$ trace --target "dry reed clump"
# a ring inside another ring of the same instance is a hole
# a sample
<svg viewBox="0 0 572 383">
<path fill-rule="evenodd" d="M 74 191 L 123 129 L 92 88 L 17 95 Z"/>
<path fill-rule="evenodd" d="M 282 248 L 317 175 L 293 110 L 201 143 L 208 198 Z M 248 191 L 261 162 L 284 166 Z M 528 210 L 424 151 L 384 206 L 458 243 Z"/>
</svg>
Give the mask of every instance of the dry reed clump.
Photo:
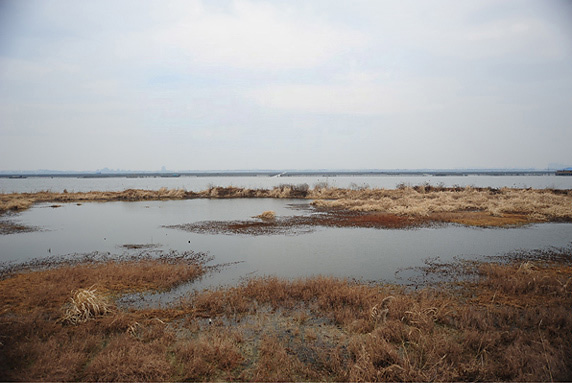
<svg viewBox="0 0 572 383">
<path fill-rule="evenodd" d="M 63 323 L 75 325 L 100 316 L 113 312 L 114 310 L 113 306 L 105 296 L 100 293 L 93 287 L 86 289 L 80 289 L 73 291 L 69 302 L 63 307 L 63 314 L 61 319 Z"/>
<path fill-rule="evenodd" d="M 265 211 L 259 215 L 255 216 L 255 218 L 259 218 L 263 220 L 274 220 L 276 217 L 276 213 L 273 211 Z"/>
</svg>

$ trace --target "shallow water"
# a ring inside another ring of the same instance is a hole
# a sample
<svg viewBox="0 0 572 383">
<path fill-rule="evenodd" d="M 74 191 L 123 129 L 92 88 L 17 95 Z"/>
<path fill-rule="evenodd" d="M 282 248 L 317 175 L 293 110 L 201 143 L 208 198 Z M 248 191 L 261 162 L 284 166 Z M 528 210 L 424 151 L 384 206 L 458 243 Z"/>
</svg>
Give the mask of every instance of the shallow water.
<svg viewBox="0 0 572 383">
<path fill-rule="evenodd" d="M 215 258 L 211 264 L 234 263 L 192 285 L 200 288 L 237 283 L 242 277 L 272 275 L 290 278 L 318 275 L 328 275 L 378 281 L 399 282 L 394 273 L 399 269 L 423 265 L 424 260 L 437 257 L 444 261 L 459 257 L 469 259 L 498 255 L 518 249 L 541 249 L 551 246 L 564 247 L 572 242 L 572 224 L 540 224 L 508 229 L 484 229 L 453 225 L 405 230 L 319 227 L 312 232 L 298 235 L 269 235 L 257 236 L 200 234 L 162 227 L 208 220 L 244 220 L 268 210 L 274 210 L 278 216 L 311 214 L 310 210 L 298 208 L 310 204 L 306 200 L 248 199 L 210 200 L 201 199 L 176 201 L 112 202 L 105 203 L 65 204 L 53 209 L 49 204 L 39 204 L 12 219 L 21 224 L 40 227 L 43 231 L 0 236 L 0 260 L 6 262 L 20 262 L 43 257 L 98 251 L 116 254 L 139 250 L 126 250 L 120 246 L 127 244 L 155 244 L 158 249 L 170 250 L 208 252 Z"/>
<path fill-rule="evenodd" d="M 231 186 L 249 188 L 270 188 L 283 184 L 307 184 L 312 187 L 319 183 L 326 183 L 331 186 L 344 188 L 355 187 L 367 187 L 392 189 L 402 183 L 414 186 L 425 183 L 447 186 L 503 187 L 524 188 L 530 187 L 539 188 L 572 189 L 572 177 L 548 175 L 502 176 L 470 175 L 466 176 L 428 176 L 389 175 L 387 176 L 346 176 L 324 177 L 311 176 L 301 177 L 236 176 L 214 177 L 183 176 L 174 178 L 156 177 L 131 178 L 125 177 L 98 178 L 42 177 L 32 177 L 21 179 L 0 178 L 0 193 L 49 191 L 61 192 L 65 189 L 70 192 L 105 191 L 120 191 L 128 189 L 144 189 L 157 190 L 162 187 L 172 188 L 180 188 L 196 192 L 207 189 L 211 186 Z"/>
</svg>

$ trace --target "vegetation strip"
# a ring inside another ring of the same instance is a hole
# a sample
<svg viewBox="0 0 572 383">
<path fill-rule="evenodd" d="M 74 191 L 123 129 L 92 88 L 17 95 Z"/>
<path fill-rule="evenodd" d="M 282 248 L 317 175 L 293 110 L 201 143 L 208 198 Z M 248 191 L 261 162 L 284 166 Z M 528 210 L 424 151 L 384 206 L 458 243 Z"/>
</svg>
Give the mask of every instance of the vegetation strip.
<svg viewBox="0 0 572 383">
<path fill-rule="evenodd" d="M 234 287 L 194 293 L 175 305 L 163 308 L 121 310 L 114 305 L 114 300 L 124 292 L 143 289 L 164 289 L 200 275 L 200 256 L 196 261 L 180 256 L 117 262 L 106 260 L 84 263 L 59 263 L 46 269 L 30 268 L 10 272 L 0 283 L 0 380 L 51 381 L 195 381 L 199 380 L 334 381 L 494 381 L 571 381 L 572 372 L 572 252 L 569 248 L 509 256 L 505 262 L 472 263 L 451 273 L 447 283 L 414 289 L 401 286 L 365 284 L 325 277 L 287 281 L 273 277 L 253 279 Z M 473 278 L 454 278 L 461 271 Z M 446 275 L 447 265 L 439 265 L 439 272 Z"/>
<path fill-rule="evenodd" d="M 451 188 L 422 185 L 411 187 L 402 185 L 396 189 L 342 189 L 319 185 L 312 189 L 304 185 L 283 185 L 270 189 L 248 189 L 232 187 L 213 187 L 201 192 L 193 192 L 180 189 L 170 190 L 163 188 L 156 191 L 131 189 L 119 192 L 53 193 L 49 192 L 10 194 L 0 194 L 0 214 L 12 211 L 17 212 L 29 208 L 35 203 L 44 202 L 127 201 L 211 198 L 294 198 L 313 199 L 312 207 L 329 215 L 324 218 L 315 218 L 300 224 L 311 225 L 395 228 L 415 226 L 431 223 L 447 222 L 475 226 L 511 226 L 542 222 L 572 222 L 572 190 L 455 187 Z M 269 212 L 260 217 L 264 225 L 257 225 L 274 230 L 276 225 L 291 224 L 274 216 Z M 17 232 L 17 227 L 2 229 L 0 233 Z M 297 226 L 296 218 L 290 223 Z M 224 232 L 229 229 L 212 229 Z"/>
</svg>

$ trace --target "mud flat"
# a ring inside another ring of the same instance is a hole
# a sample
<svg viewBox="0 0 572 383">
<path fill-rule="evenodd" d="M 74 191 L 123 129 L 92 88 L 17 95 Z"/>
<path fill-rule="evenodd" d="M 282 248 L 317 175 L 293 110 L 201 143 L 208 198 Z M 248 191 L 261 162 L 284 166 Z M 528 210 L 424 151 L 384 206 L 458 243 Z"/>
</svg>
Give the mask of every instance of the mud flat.
<svg viewBox="0 0 572 383">
<path fill-rule="evenodd" d="M 362 283 L 326 277 L 290 280 L 269 277 L 251 279 L 236 286 L 194 293 L 169 306 L 143 309 L 121 309 L 114 302 L 127 292 L 164 290 L 199 277 L 204 271 L 204 255 L 174 253 L 136 259 L 91 258 L 31 264 L 5 272 L 0 283 L 0 379 L 4 381 L 70 381 L 194 381 L 198 380 L 335 381 L 476 381 L 571 381 L 572 371 L 572 249 L 566 248 L 540 252 L 524 253 L 498 261 L 429 265 L 425 271 L 447 277 L 441 283 L 411 287 Z"/>
</svg>

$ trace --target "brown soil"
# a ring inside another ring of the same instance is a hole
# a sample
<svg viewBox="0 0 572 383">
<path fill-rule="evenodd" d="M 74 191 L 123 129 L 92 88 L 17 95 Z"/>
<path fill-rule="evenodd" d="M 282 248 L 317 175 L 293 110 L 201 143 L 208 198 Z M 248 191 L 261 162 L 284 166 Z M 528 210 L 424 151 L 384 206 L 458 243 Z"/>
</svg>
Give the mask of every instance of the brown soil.
<svg viewBox="0 0 572 383">
<path fill-rule="evenodd" d="M 428 216 L 405 216 L 387 213 L 364 212 L 334 209 L 328 210 L 319 208 L 319 213 L 305 216 L 281 217 L 271 220 L 214 221 L 206 221 L 189 224 L 166 226 L 172 228 L 198 233 L 219 234 L 264 235 L 296 235 L 311 232 L 317 227 L 375 228 L 380 229 L 404 229 L 418 227 L 424 227 L 439 224 L 453 223 L 471 226 L 490 227 L 512 227 L 525 225 L 535 222 L 520 214 L 507 214 L 501 217 L 492 216 L 484 212 L 465 212 L 435 213 Z"/>
<path fill-rule="evenodd" d="M 430 220 L 423 218 L 404 217 L 383 213 L 365 213 L 335 210 L 327 213 L 314 214 L 307 216 L 282 217 L 271 220 L 216 221 L 204 221 L 190 224 L 174 225 L 165 227 L 178 229 L 196 233 L 221 234 L 264 235 L 294 235 L 307 233 L 313 231 L 315 227 L 348 227 L 355 228 L 359 227 L 370 228 L 398 229 L 414 227 L 430 224 Z"/>
<path fill-rule="evenodd" d="M 116 307 L 77 325 L 62 321 L 63 310 L 70 301 L 71 290 L 98 285 L 97 291 L 111 300 L 123 291 L 166 287 L 196 275 L 192 265 L 178 262 L 109 263 L 60 265 L 47 270 L 29 271 L 13 274 L 0 282 L 0 381 L 13 381 L 291 381 L 572 381 L 572 254 L 569 248 L 529 257 L 522 255 L 507 263 L 474 263 L 465 270 L 475 278 L 467 281 L 450 280 L 450 284 L 414 289 L 388 285 L 371 285 L 324 277 L 288 281 L 275 278 L 252 279 L 234 287 L 193 294 L 172 307 L 124 311 Z"/>
</svg>

